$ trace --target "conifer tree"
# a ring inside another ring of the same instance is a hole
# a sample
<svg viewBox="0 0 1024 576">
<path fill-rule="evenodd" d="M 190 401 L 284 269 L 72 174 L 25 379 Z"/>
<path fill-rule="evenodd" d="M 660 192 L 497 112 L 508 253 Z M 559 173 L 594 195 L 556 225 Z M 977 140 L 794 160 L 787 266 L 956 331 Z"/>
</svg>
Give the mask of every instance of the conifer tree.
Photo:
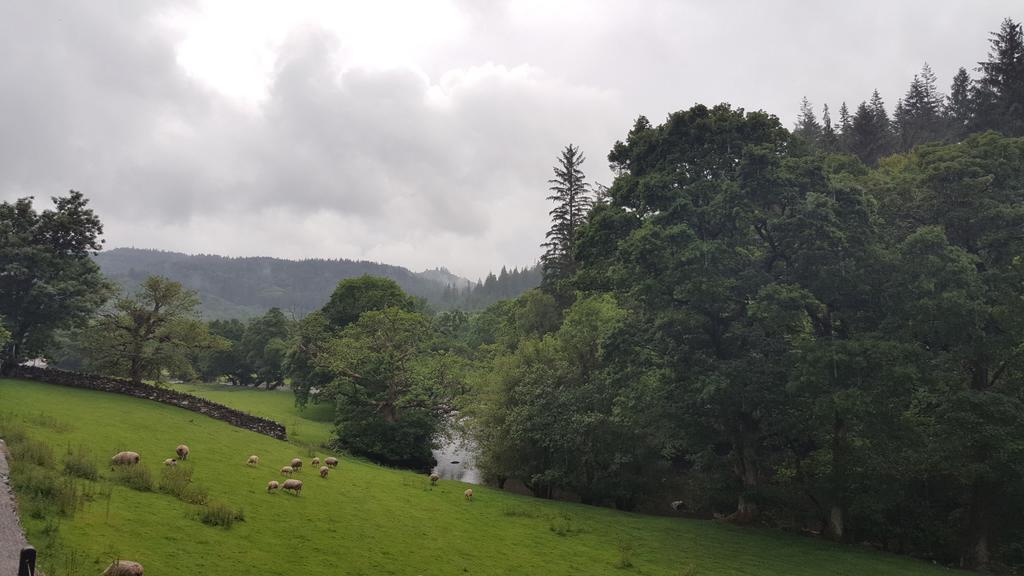
<svg viewBox="0 0 1024 576">
<path fill-rule="evenodd" d="M 793 132 L 802 138 L 813 147 L 818 147 L 823 133 L 823 128 L 817 119 L 812 105 L 808 99 L 804 97 L 801 103 L 799 116 Z"/>
<path fill-rule="evenodd" d="M 972 121 L 971 80 L 967 70 L 961 66 L 954 77 L 944 109 L 944 114 L 948 125 L 948 129 L 952 138 L 957 141 L 967 134 L 968 128 Z"/>
<path fill-rule="evenodd" d="M 569 143 L 563 150 L 554 169 L 555 178 L 549 180 L 551 194 L 546 198 L 557 204 L 550 212 L 552 226 L 546 235 L 547 241 L 541 245 L 546 250 L 541 258 L 544 276 L 542 286 L 550 290 L 560 282 L 572 276 L 575 269 L 575 238 L 577 230 L 583 225 L 592 202 L 588 183 L 580 167 L 586 159 L 577 147 Z"/>
<path fill-rule="evenodd" d="M 831 153 L 836 151 L 838 143 L 838 138 L 832 123 L 828 104 L 824 104 L 822 118 L 822 131 L 820 141 L 820 147 L 824 152 Z"/>
<path fill-rule="evenodd" d="M 990 50 L 987 61 L 979 63 L 979 71 L 983 73 L 977 83 L 974 98 L 977 112 L 975 128 L 979 130 L 996 130 L 1012 136 L 1024 135 L 1024 35 L 1020 24 L 1007 17 L 1002 23 L 999 31 L 992 34 Z"/>
</svg>

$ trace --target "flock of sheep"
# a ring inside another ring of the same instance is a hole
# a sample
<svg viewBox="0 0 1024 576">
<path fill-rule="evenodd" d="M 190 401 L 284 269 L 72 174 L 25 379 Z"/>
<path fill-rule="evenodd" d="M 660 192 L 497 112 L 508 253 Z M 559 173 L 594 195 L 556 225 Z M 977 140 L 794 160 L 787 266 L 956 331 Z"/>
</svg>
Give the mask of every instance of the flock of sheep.
<svg viewBox="0 0 1024 576">
<path fill-rule="evenodd" d="M 282 483 L 272 479 L 267 484 L 267 493 L 280 489 L 289 491 L 298 496 L 303 487 L 303 481 L 291 478 L 292 474 L 302 469 L 303 461 L 299 458 L 293 458 L 289 465 L 283 466 L 280 470 L 281 475 L 289 478 Z M 331 469 L 336 468 L 339 464 L 339 460 L 335 457 L 326 457 L 321 465 L 320 457 L 313 457 L 310 462 L 311 466 L 318 469 L 321 478 L 326 479 Z M 111 458 L 112 465 L 129 465 L 138 464 L 142 458 L 137 452 L 127 451 L 121 451 Z M 191 452 L 187 445 L 181 444 L 175 448 L 177 458 L 169 458 L 164 460 L 165 466 L 176 466 L 178 461 L 187 460 Z M 258 455 L 250 455 L 247 461 L 248 466 L 255 466 L 259 464 L 260 459 Z M 436 472 L 429 475 L 431 486 L 435 486 L 440 478 Z M 473 501 L 473 491 L 470 487 L 464 491 L 464 499 Z"/>
</svg>

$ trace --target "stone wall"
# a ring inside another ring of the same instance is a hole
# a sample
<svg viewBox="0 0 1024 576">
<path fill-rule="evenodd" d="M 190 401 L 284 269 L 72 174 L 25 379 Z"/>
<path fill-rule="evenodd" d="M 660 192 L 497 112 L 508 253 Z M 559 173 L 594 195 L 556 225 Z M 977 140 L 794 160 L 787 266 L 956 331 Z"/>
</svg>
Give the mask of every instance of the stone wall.
<svg viewBox="0 0 1024 576">
<path fill-rule="evenodd" d="M 71 387 L 111 392 L 150 400 L 172 405 L 206 415 L 229 424 L 278 439 L 286 440 L 286 427 L 272 420 L 251 415 L 197 396 L 173 390 L 145 384 L 135 384 L 128 380 L 47 368 L 17 366 L 10 372 L 9 377 L 43 382 Z"/>
</svg>

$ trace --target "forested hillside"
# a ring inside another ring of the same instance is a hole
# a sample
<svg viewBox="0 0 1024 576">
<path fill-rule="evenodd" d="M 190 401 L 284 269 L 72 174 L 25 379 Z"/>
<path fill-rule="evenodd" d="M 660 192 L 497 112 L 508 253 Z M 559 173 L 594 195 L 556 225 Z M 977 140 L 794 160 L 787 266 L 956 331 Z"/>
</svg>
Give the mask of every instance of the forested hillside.
<svg viewBox="0 0 1024 576">
<path fill-rule="evenodd" d="M 314 259 L 296 261 L 266 257 L 246 257 L 236 258 L 213 255 L 192 255 L 156 250 L 118 248 L 94 256 L 103 273 L 125 288 L 134 288 L 149 276 L 158 275 L 167 277 L 198 293 L 203 317 L 209 319 L 252 318 L 276 307 L 297 318 L 322 307 L 339 281 L 368 274 L 393 279 L 409 294 L 422 298 L 434 307 L 471 309 L 488 305 L 501 298 L 514 297 L 539 282 L 539 273 L 505 290 L 499 290 L 490 279 L 474 285 L 442 268 L 416 273 L 402 267 L 366 261 Z"/>
</svg>

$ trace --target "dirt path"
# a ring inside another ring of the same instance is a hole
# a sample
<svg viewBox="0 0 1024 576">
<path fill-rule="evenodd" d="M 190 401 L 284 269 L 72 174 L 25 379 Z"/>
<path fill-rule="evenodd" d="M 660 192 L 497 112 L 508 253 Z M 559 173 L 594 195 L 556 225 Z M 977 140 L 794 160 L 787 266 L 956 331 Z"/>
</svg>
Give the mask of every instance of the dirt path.
<svg viewBox="0 0 1024 576">
<path fill-rule="evenodd" d="M 19 555 L 21 550 L 27 543 L 21 529 L 20 523 L 16 513 L 14 497 L 9 484 L 9 470 L 6 458 L 6 445 L 0 439 L 0 575 L 17 574 Z"/>
</svg>

